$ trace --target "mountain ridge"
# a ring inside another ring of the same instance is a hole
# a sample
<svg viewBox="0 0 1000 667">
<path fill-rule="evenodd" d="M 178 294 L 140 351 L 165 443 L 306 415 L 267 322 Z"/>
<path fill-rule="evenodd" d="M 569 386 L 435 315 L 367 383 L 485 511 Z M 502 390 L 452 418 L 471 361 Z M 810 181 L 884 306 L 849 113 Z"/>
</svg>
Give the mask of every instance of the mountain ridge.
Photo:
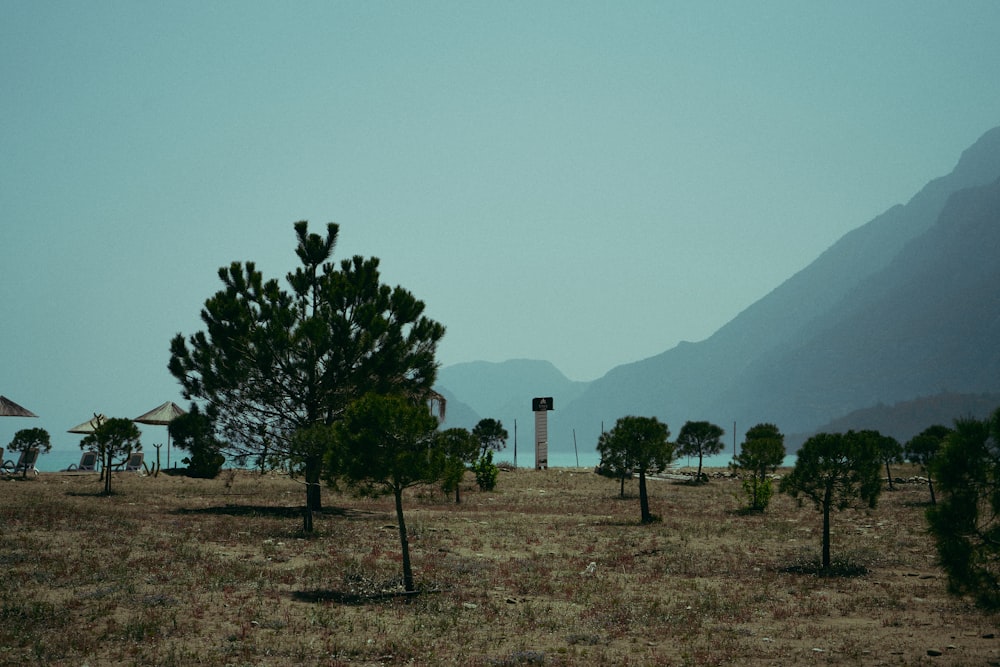
<svg viewBox="0 0 1000 667">
<path fill-rule="evenodd" d="M 999 311 L 989 287 L 1000 283 L 985 252 L 1000 245 L 993 237 L 1000 208 L 1000 173 L 1000 130 L 997 126 L 964 151 L 950 174 L 931 180 L 904 204 L 897 204 L 839 239 L 818 257 L 701 342 L 684 342 L 649 358 L 619 366 L 591 383 L 578 383 L 563 397 L 553 391 L 558 406 L 550 425 L 550 448 L 565 449 L 570 427 L 595 443 L 600 429 L 624 414 L 655 415 L 670 424 L 675 433 L 686 420 L 707 419 L 723 425 L 774 421 L 786 432 L 809 431 L 845 413 L 878 402 L 907 400 L 915 392 L 995 390 L 979 371 L 974 380 L 945 387 L 929 387 L 931 379 L 906 368 L 906 352 L 915 353 L 914 343 L 899 350 L 883 344 L 881 355 L 892 355 L 893 373 L 912 378 L 911 395 L 897 386 L 886 397 L 874 394 L 891 389 L 872 370 L 868 387 L 860 389 L 864 369 L 850 369 L 853 353 L 877 370 L 880 361 L 864 345 L 894 332 L 878 315 L 879 307 L 915 327 L 921 322 L 919 308 L 935 308 L 969 329 L 975 344 L 989 351 L 990 322 L 973 321 L 975 308 L 985 301 L 984 319 Z M 971 365 L 962 359 L 962 340 L 941 328 L 923 327 L 943 349 L 936 363 L 951 363 L 972 373 Z M 863 327 L 870 341 L 851 339 L 850 327 Z M 454 393 L 464 399 L 476 390 L 474 381 Z M 843 376 L 849 388 L 822 386 Z M 984 368 L 993 369 L 994 361 L 990 354 Z M 822 369 L 830 378 L 813 376 Z M 440 383 L 447 387 L 445 368 Z M 829 356 L 834 348 L 841 357 Z"/>
</svg>

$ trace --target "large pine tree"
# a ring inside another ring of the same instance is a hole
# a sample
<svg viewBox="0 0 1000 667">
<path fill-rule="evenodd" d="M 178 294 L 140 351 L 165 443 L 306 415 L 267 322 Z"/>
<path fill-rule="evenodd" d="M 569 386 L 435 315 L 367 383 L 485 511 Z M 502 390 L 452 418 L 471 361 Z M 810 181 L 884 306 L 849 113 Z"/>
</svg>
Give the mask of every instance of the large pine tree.
<svg viewBox="0 0 1000 667">
<path fill-rule="evenodd" d="M 201 401 L 236 454 L 281 460 L 305 477 L 308 508 L 320 509 L 320 485 L 324 438 L 293 438 L 295 431 L 318 424 L 334 425 L 350 402 L 369 392 L 400 393 L 417 398 L 428 395 L 436 376 L 436 349 L 445 327 L 423 315 L 425 305 L 404 288 L 381 284 L 378 259 L 357 256 L 341 262 L 339 268 L 330 261 L 340 228 L 334 223 L 328 224 L 325 237 L 309 233 L 305 220 L 294 224 L 300 266 L 286 276 L 289 289 L 282 289 L 277 279 L 265 280 L 252 262 L 231 264 L 218 270 L 224 287 L 205 302 L 201 315 L 206 329 L 186 338 L 180 333 L 171 342 L 170 372 L 180 381 L 186 398 Z"/>
</svg>

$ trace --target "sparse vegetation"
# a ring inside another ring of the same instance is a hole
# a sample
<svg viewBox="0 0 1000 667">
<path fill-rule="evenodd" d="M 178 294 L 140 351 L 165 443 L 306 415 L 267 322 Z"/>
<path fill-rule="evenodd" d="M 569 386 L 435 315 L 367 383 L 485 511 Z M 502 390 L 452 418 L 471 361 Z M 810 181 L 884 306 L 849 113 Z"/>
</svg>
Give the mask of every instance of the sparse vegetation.
<svg viewBox="0 0 1000 667">
<path fill-rule="evenodd" d="M 724 444 L 721 439 L 725 432 L 722 428 L 707 421 L 688 421 L 682 427 L 677 439 L 678 456 L 698 456 L 698 467 L 694 482 L 699 484 L 704 481 L 702 473 L 704 456 L 711 456 L 719 453 L 724 449 Z"/>
<path fill-rule="evenodd" d="M 870 435 L 875 438 L 878 445 L 878 452 L 881 460 L 885 467 L 887 483 L 890 491 L 894 490 L 894 482 L 890 465 L 903 463 L 903 447 L 894 437 L 883 435 L 877 431 L 870 430 L 861 432 Z"/>
<path fill-rule="evenodd" d="M 117 465 L 124 464 L 134 451 L 141 451 L 140 431 L 133 421 L 126 418 L 105 418 L 96 414 L 93 421 L 95 427 L 93 432 L 81 440 L 80 449 L 96 451 L 101 461 L 102 479 L 104 483 L 103 491 L 106 496 L 112 493 L 111 472 Z M 116 457 L 120 457 L 119 461 L 115 461 Z"/>
<path fill-rule="evenodd" d="M 437 421 L 423 402 L 415 402 L 404 396 L 369 394 L 350 405 L 343 416 L 332 429 L 335 437 L 326 460 L 328 476 L 333 481 L 343 480 L 351 488 L 366 496 L 375 497 L 390 494 L 394 499 L 398 532 L 400 540 L 404 590 L 408 593 L 415 591 L 409 548 L 409 536 L 403 511 L 403 492 L 410 487 L 438 482 L 445 471 L 446 452 L 441 448 Z M 323 425 L 312 429 L 331 430 Z"/>
<path fill-rule="evenodd" d="M 949 590 L 958 595 L 968 595 L 987 610 L 1000 611 L 1000 407 L 986 420 L 967 418 L 956 420 L 954 428 L 947 437 L 934 462 L 933 473 L 938 479 L 942 497 L 940 502 L 928 509 L 927 513 L 942 565 L 948 574 Z"/>
<path fill-rule="evenodd" d="M 608 481 L 590 471 L 550 470 L 504 473 L 495 493 L 470 495 L 460 506 L 431 487 L 413 487 L 404 492 L 414 570 L 426 595 L 402 598 L 398 549 L 389 548 L 396 530 L 393 500 L 330 491 L 310 536 L 300 531 L 301 484 L 285 475 L 237 472 L 227 481 L 162 475 L 156 478 L 114 473 L 120 493 L 106 498 L 94 495 L 94 475 L 45 473 L 34 479 L 0 482 L 0 525 L 5 586 L 0 587 L 0 665 L 146 665 L 427 664 L 484 666 L 497 664 L 644 665 L 989 664 L 1000 650 L 1000 621 L 949 595 L 922 517 L 927 490 L 923 484 L 902 484 L 873 510 L 849 508 L 837 516 L 837 562 L 868 569 L 865 576 L 817 577 L 808 567 L 819 560 L 818 530 L 790 497 L 775 496 L 766 514 L 739 514 L 739 482 L 725 475 L 703 487 L 652 478 L 649 489 L 664 518 L 636 533 L 634 507 L 608 491 Z M 902 467 L 900 476 L 915 475 L 913 466 Z M 928 659 L 928 648 L 944 654 Z"/>
<path fill-rule="evenodd" d="M 331 427 L 350 403 L 369 393 L 402 393 L 422 400 L 428 396 L 436 374 L 435 347 L 444 334 L 444 326 L 424 316 L 424 304 L 401 286 L 391 287 L 381 282 L 378 258 L 353 257 L 336 264 L 330 261 L 339 235 L 339 226 L 329 222 L 323 235 L 309 232 L 306 220 L 294 224 L 300 266 L 286 275 L 287 290 L 275 279 L 266 279 L 253 262 L 235 262 L 218 270 L 223 287 L 206 301 L 201 313 L 205 329 L 186 337 L 179 333 L 171 340 L 169 370 L 181 384 L 185 398 L 199 401 L 226 441 L 228 454 L 239 457 L 256 456 L 263 469 L 269 459 L 303 477 L 306 503 L 311 510 L 321 510 L 321 477 L 325 452 L 323 438 L 296 437 L 296 432 L 318 424 Z"/>
<path fill-rule="evenodd" d="M 447 493 L 454 492 L 456 504 L 461 502 L 461 485 L 468 467 L 474 463 L 479 452 L 479 441 L 465 428 L 450 428 L 437 433 L 437 447 L 444 453 L 445 459 L 441 485 L 443 491 Z"/>
<path fill-rule="evenodd" d="M 904 455 L 907 461 L 917 465 L 927 478 L 930 495 L 930 501 L 932 505 L 936 503 L 936 498 L 932 471 L 935 466 L 937 456 L 945 440 L 951 432 L 951 429 L 943 425 L 934 425 L 925 429 L 919 434 L 910 439 L 904 447 Z"/>
<path fill-rule="evenodd" d="M 49 433 L 43 428 L 34 427 L 17 431 L 8 445 L 9 451 L 21 453 L 33 450 L 38 450 L 38 453 L 45 453 L 51 451 L 51 442 Z M 22 467 L 21 473 L 22 477 L 27 477 L 28 469 L 28 465 Z M 10 462 L 10 469 L 13 470 L 16 465 L 16 460 Z M 0 463 L 4 463 L 1 458 Z"/>
<path fill-rule="evenodd" d="M 496 486 L 499 473 L 499 469 L 497 465 L 493 463 L 493 451 L 487 451 L 485 455 L 481 456 L 472 466 L 472 470 L 475 476 L 476 482 L 481 491 L 492 491 Z"/>
<path fill-rule="evenodd" d="M 674 446 L 669 441 L 670 432 L 668 426 L 654 417 L 626 416 L 618 419 L 610 432 L 602 433 L 598 441 L 597 448 L 601 456 L 601 467 L 609 466 L 614 469 L 623 469 L 627 466 L 638 475 L 639 485 L 641 522 L 650 523 L 657 519 L 651 512 L 648 499 L 647 478 L 650 474 L 660 473 L 670 465 L 674 458 Z"/>
<path fill-rule="evenodd" d="M 784 436 L 775 424 L 762 423 L 754 426 L 746 432 L 740 453 L 735 458 L 731 466 L 743 475 L 743 490 L 748 500 L 748 510 L 755 512 L 763 512 L 768 506 L 773 495 L 773 485 L 770 477 L 781 464 L 785 455 Z"/>
<path fill-rule="evenodd" d="M 816 509 L 822 513 L 822 569 L 828 571 L 831 567 L 831 511 L 845 509 L 859 501 L 874 508 L 881 490 L 879 442 L 882 436 L 874 431 L 850 432 L 843 434 L 820 433 L 810 438 L 799 450 L 795 467 L 790 474 L 782 478 L 780 490 L 794 497 L 804 496 L 813 502 Z"/>
<path fill-rule="evenodd" d="M 480 458 L 485 457 L 486 453 L 490 451 L 498 452 L 503 450 L 506 446 L 506 442 L 509 436 L 501 421 L 491 418 L 483 418 L 472 428 L 472 434 L 478 441 L 481 447 Z"/>
<path fill-rule="evenodd" d="M 187 467 L 187 474 L 193 477 L 214 478 L 218 476 L 226 459 L 221 452 L 226 445 L 216 438 L 214 425 L 208 415 L 202 413 L 197 404 L 192 404 L 189 412 L 173 419 L 168 427 L 175 446 L 190 453 L 182 461 Z"/>
</svg>

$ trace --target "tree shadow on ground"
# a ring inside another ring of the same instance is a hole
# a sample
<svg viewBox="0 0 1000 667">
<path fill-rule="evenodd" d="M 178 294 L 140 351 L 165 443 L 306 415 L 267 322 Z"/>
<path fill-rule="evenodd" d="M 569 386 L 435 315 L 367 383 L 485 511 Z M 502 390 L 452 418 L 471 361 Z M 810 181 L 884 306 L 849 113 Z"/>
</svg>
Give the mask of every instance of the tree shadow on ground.
<svg viewBox="0 0 1000 667">
<path fill-rule="evenodd" d="M 800 561 L 779 569 L 779 572 L 790 574 L 800 574 L 828 578 L 854 578 L 866 576 L 872 571 L 866 566 L 851 560 L 834 560 L 828 568 L 824 568 L 820 559 Z"/>
<path fill-rule="evenodd" d="M 726 510 L 726 513 L 731 515 L 743 517 L 752 516 L 763 516 L 765 513 L 765 509 L 751 507 L 749 506 L 742 506 L 738 508 Z"/>
<path fill-rule="evenodd" d="M 183 515 L 206 515 L 246 517 L 301 518 L 305 509 L 301 506 L 230 505 L 198 508 L 179 508 L 173 513 Z M 383 513 L 348 508 L 330 507 L 325 507 L 321 509 L 313 511 L 313 515 L 341 517 L 351 519 L 369 518 Z"/>
<path fill-rule="evenodd" d="M 653 519 L 648 522 L 643 522 L 640 518 L 630 519 L 613 519 L 609 518 L 595 521 L 594 525 L 598 526 L 619 527 L 640 527 L 652 525 L 662 522 L 662 518 L 658 515 L 653 515 Z"/>
<path fill-rule="evenodd" d="M 299 602 L 316 603 L 334 603 L 349 606 L 361 606 L 399 599 L 408 601 L 422 595 L 440 592 L 436 590 L 420 590 L 409 592 L 400 590 L 396 591 L 363 592 L 343 591 L 328 589 L 318 589 L 305 591 L 295 591 L 291 593 L 292 599 Z"/>
</svg>

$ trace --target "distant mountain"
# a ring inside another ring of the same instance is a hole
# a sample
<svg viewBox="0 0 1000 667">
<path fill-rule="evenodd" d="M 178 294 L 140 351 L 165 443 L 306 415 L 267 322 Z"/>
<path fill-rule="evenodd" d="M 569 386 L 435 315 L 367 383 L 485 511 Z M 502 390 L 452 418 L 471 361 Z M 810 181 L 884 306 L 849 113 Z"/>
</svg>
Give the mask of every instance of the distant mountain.
<svg viewBox="0 0 1000 667">
<path fill-rule="evenodd" d="M 446 388 L 437 386 L 436 389 L 446 400 L 446 417 L 442 428 L 461 427 L 471 429 L 481 419 L 477 412 L 459 399 L 451 392 Z"/>
<path fill-rule="evenodd" d="M 944 389 L 970 391 L 1000 389 L 978 373 L 976 381 L 959 381 L 959 372 L 936 374 L 929 369 L 908 393 L 900 386 L 917 379 L 911 371 L 893 383 L 892 396 L 881 396 L 885 382 L 864 386 L 865 373 L 845 376 L 862 358 L 872 381 L 882 375 L 882 361 L 893 350 L 892 374 L 933 361 L 923 353 L 906 354 L 924 323 L 946 314 L 927 311 L 928 298 L 902 288 L 922 263 L 931 261 L 936 245 L 950 234 L 974 233 L 981 249 L 992 249 L 988 220 L 997 218 L 987 192 L 972 192 L 958 198 L 939 229 L 934 230 L 952 194 L 994 182 L 1000 175 L 1000 127 L 989 131 L 964 153 L 952 173 L 932 181 L 905 205 L 896 206 L 840 239 L 818 259 L 733 319 L 704 342 L 682 344 L 654 357 L 616 368 L 595 382 L 560 415 L 582 432 L 599 434 L 600 422 L 607 424 L 624 414 L 656 415 L 668 422 L 675 434 L 686 419 L 709 419 L 729 430 L 736 421 L 738 434 L 760 421 L 775 421 L 785 432 L 805 432 L 851 410 L 887 400 L 900 400 Z M 922 274 L 921 290 L 938 281 L 934 303 L 941 306 L 949 287 L 980 290 L 986 286 L 972 274 L 981 271 L 960 256 L 963 251 L 956 247 L 932 262 L 936 268 Z M 996 346 L 940 332 L 935 342 L 966 350 L 969 357 L 995 354 Z M 959 218 L 972 214 L 976 206 L 985 207 L 984 218 L 965 227 Z M 957 292 L 947 316 L 965 318 L 955 311 L 961 303 L 976 308 Z M 906 314 L 906 328 L 879 313 L 877 307 L 891 308 L 895 318 Z M 867 322 L 866 339 L 850 338 L 850 328 Z M 976 253 L 968 257 L 985 270 L 997 264 Z M 912 241 L 932 233 L 902 260 L 895 261 Z M 839 345 L 840 355 L 832 358 L 824 346 Z M 890 341 L 889 346 L 871 347 L 877 340 Z M 890 350 L 892 340 L 902 342 L 898 349 Z M 927 388 L 937 377 L 942 384 Z M 839 321 L 840 338 L 834 335 Z M 987 310 L 996 302 L 987 300 Z"/>
<path fill-rule="evenodd" d="M 513 445 L 515 419 L 525 442 L 533 442 L 534 417 L 531 408 L 531 398 L 543 396 L 553 396 L 557 410 L 576 399 L 588 384 L 570 380 L 549 362 L 520 359 L 496 363 L 480 361 L 456 364 L 438 369 L 437 389 L 447 398 L 449 394 L 468 406 L 468 412 L 453 413 L 450 399 L 445 427 L 459 426 L 471 429 L 481 418 L 500 419 L 512 439 L 507 445 Z"/>
<path fill-rule="evenodd" d="M 804 430 L 859 408 L 883 402 L 896 402 L 945 391 L 968 393 L 1000 390 L 1000 262 L 996 253 L 1000 246 L 1000 179 L 989 185 L 954 192 L 934 226 L 905 246 L 883 269 L 854 287 L 841 301 L 802 328 L 795 339 L 756 358 L 713 403 L 714 413 L 731 408 L 746 414 L 766 408 L 770 417 L 788 430 Z"/>
<path fill-rule="evenodd" d="M 708 419 L 731 431 L 734 422 L 738 435 L 757 422 L 773 421 L 786 433 L 808 433 L 855 410 L 946 392 L 1000 392 L 1000 267 L 996 254 L 1000 241 L 1000 127 L 986 133 L 963 153 L 953 172 L 930 182 L 905 205 L 897 205 L 841 238 L 811 264 L 738 315 L 704 342 L 681 344 L 651 358 L 618 367 L 591 383 L 572 383 L 545 362 L 473 363 L 442 369 L 439 382 L 484 417 L 518 413 L 518 420 L 531 419 L 527 401 L 533 396 L 553 395 L 557 404 L 550 423 L 550 450 L 571 452 L 573 431 L 586 443 L 595 443 L 600 431 L 625 414 L 654 415 L 666 421 L 675 435 L 686 420 Z"/>
<path fill-rule="evenodd" d="M 939 424 L 951 427 L 955 419 L 966 417 L 984 419 L 1000 406 L 1000 393 L 963 394 L 948 392 L 919 398 L 889 405 L 881 404 L 855 411 L 821 426 L 816 431 L 830 433 L 869 429 L 891 436 L 903 444 L 930 425 Z M 796 436 L 790 438 L 797 446 L 809 436 Z"/>
</svg>

